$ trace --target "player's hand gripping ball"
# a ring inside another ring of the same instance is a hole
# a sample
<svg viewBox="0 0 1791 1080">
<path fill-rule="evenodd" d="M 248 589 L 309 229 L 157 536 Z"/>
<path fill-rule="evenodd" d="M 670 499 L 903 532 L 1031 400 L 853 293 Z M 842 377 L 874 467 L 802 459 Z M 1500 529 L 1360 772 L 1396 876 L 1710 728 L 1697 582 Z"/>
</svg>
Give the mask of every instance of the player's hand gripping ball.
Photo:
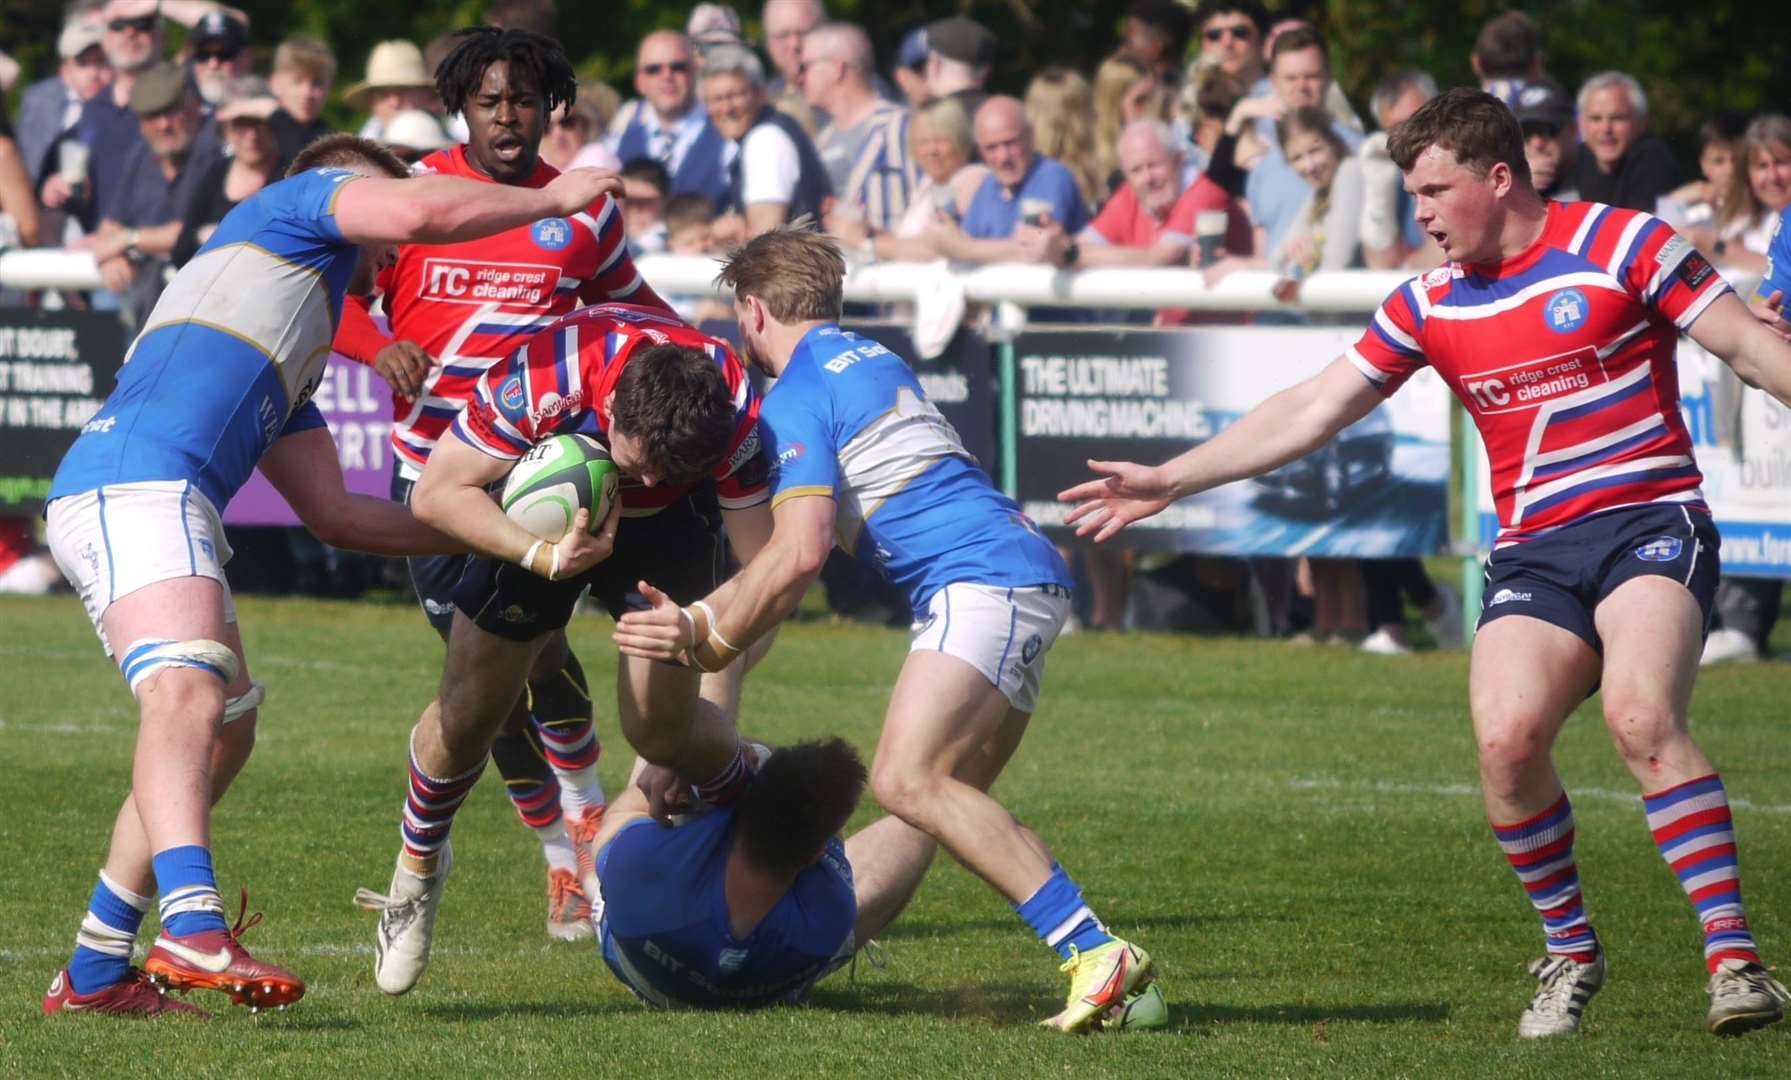
<svg viewBox="0 0 1791 1080">
<path fill-rule="evenodd" d="M 577 434 L 559 435 L 537 445 L 515 464 L 506 480 L 501 497 L 502 510 L 513 520 L 540 539 L 556 543 L 569 532 L 579 508 L 589 509 L 591 532 L 599 530 L 618 495 L 619 474 L 605 447 L 594 438 Z"/>
</svg>

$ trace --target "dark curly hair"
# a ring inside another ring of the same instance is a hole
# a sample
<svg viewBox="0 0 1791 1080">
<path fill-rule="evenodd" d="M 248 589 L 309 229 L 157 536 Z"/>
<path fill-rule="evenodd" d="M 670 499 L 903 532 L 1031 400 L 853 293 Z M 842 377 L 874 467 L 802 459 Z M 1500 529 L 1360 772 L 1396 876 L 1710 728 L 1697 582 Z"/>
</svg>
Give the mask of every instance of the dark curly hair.
<svg viewBox="0 0 1791 1080">
<path fill-rule="evenodd" d="M 867 782 L 867 770 L 853 747 L 837 737 L 774 750 L 738 800 L 735 820 L 736 838 L 752 861 L 773 872 L 794 874 L 814 860 L 829 839 L 839 833 L 857 807 Z"/>
<path fill-rule="evenodd" d="M 513 78 L 520 73 L 530 78 L 543 96 L 546 113 L 575 101 L 577 88 L 576 73 L 560 45 L 550 38 L 524 30 L 483 26 L 463 30 L 455 33 L 456 44 L 435 70 L 436 91 L 449 115 L 463 112 L 467 100 L 475 95 L 488 67 L 494 62 L 507 61 Z"/>
</svg>

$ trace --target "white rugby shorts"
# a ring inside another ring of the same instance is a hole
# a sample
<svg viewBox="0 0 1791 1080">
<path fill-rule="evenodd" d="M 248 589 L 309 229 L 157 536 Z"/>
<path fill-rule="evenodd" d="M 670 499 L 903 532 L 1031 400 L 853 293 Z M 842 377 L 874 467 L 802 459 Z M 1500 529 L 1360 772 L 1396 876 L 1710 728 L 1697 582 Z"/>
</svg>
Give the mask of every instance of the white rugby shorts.
<svg viewBox="0 0 1791 1080">
<path fill-rule="evenodd" d="M 1036 709 L 1045 658 L 1072 612 L 1070 589 L 1056 585 L 1011 587 L 956 582 L 937 591 L 912 625 L 910 651 L 940 651 L 956 657 L 976 668 L 1007 697 L 1013 707 L 1029 714 Z"/>
<path fill-rule="evenodd" d="M 55 561 L 78 593 L 109 657 L 116 654 L 103 629 L 103 615 L 113 602 L 141 588 L 168 580 L 192 576 L 210 577 L 222 586 L 225 622 L 236 623 L 238 614 L 222 567 L 231 557 L 218 510 L 188 481 L 147 481 L 106 486 L 51 501 L 47 511 L 47 540 Z"/>
</svg>

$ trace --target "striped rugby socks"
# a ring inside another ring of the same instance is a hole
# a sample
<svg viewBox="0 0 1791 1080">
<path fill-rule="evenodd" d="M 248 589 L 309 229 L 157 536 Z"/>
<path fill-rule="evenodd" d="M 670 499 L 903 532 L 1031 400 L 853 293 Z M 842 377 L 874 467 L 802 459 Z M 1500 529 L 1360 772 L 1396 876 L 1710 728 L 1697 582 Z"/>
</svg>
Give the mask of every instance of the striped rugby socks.
<svg viewBox="0 0 1791 1080">
<path fill-rule="evenodd" d="M 1580 963 L 1591 963 L 1598 955 L 1599 945 L 1585 911 L 1573 850 L 1575 827 L 1571 805 L 1565 792 L 1548 808 L 1523 821 L 1507 825 L 1490 823 L 1498 842 L 1542 920 L 1548 955 L 1569 957 Z"/>
<path fill-rule="evenodd" d="M 482 759 L 472 768 L 455 777 L 435 778 L 423 771 L 416 761 L 413 728 L 409 761 L 409 782 L 401 829 L 405 853 L 417 861 L 434 860 L 446 842 L 454 817 L 485 769 L 488 758 Z"/>
<path fill-rule="evenodd" d="M 1043 942 L 1055 950 L 1062 959 L 1069 960 L 1073 950 L 1085 953 L 1114 940 L 1084 900 L 1081 890 L 1060 865 L 1053 862 L 1051 876 L 1027 901 L 1013 905 L 1015 911 L 1034 931 Z"/>
<path fill-rule="evenodd" d="M 77 995 L 91 994 L 121 981 L 128 976 L 133 943 L 152 900 L 118 886 L 102 869 L 77 936 L 75 949 L 68 965 L 69 978 Z"/>
<path fill-rule="evenodd" d="M 1657 846 L 1697 911 L 1702 926 L 1706 967 L 1714 973 L 1724 959 L 1735 958 L 1757 965 L 1761 962 L 1746 919 L 1742 899 L 1736 845 L 1729 805 L 1720 775 L 1715 772 L 1643 797 L 1649 827 Z"/>
</svg>

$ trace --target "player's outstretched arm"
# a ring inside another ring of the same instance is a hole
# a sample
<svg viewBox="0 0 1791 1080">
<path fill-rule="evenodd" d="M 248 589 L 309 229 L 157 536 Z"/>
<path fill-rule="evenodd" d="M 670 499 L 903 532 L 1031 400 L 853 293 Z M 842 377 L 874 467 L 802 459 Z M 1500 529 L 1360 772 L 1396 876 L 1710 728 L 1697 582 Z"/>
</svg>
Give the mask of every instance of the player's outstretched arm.
<svg viewBox="0 0 1791 1080">
<path fill-rule="evenodd" d="M 687 655 L 705 670 L 719 670 L 793 612 L 821 568 L 832 546 L 837 503 L 827 495 L 804 495 L 784 499 L 773 511 L 771 537 L 736 576 L 712 593 L 699 604 L 681 608 L 643 582 L 642 592 L 654 602 L 650 610 L 626 613 L 618 623 L 614 638 L 623 654 L 658 660 L 674 660 Z"/>
<path fill-rule="evenodd" d="M 1781 403 L 1791 407 L 1791 346 L 1733 293 L 1718 297 L 1696 320 L 1687 332 L 1692 339 L 1728 364 L 1745 384 L 1768 392 Z"/>
<path fill-rule="evenodd" d="M 316 427 L 278 438 L 258 463 L 263 475 L 277 489 L 309 531 L 330 546 L 385 555 L 451 554 L 466 551 L 466 545 L 419 522 L 404 506 L 385 499 L 347 492 L 328 428 Z"/>
<path fill-rule="evenodd" d="M 419 521 L 459 540 L 463 546 L 486 556 L 521 565 L 538 575 L 557 580 L 577 575 L 608 556 L 613 550 L 621 500 L 616 499 L 597 534 L 589 534 L 590 511 L 580 508 L 571 531 L 555 545 L 541 540 L 507 517 L 485 489 L 508 471 L 512 463 L 481 452 L 458 437 L 446 437 L 436 445 L 412 494 L 410 509 Z"/>
<path fill-rule="evenodd" d="M 620 177 L 605 171 L 584 168 L 567 171 L 539 189 L 503 184 L 489 184 L 451 176 L 427 176 L 401 180 L 382 177 L 365 178 L 344 186 L 337 197 L 334 214 L 338 229 L 352 244 L 413 243 L 444 244 L 476 239 L 545 218 L 569 216 L 585 209 L 602 194 L 621 195 Z"/>
<path fill-rule="evenodd" d="M 1260 474 L 1317 449 L 1345 427 L 1366 415 L 1382 400 L 1379 393 L 1347 358 L 1339 358 L 1313 377 L 1268 398 L 1216 436 L 1159 466 L 1149 467 L 1127 462 L 1088 462 L 1102 476 L 1060 492 L 1058 500 L 1075 504 L 1066 515 L 1066 523 L 1077 523 L 1077 535 L 1105 541 L 1131 523 L 1157 513 L 1176 500 L 1233 481 Z"/>
</svg>

